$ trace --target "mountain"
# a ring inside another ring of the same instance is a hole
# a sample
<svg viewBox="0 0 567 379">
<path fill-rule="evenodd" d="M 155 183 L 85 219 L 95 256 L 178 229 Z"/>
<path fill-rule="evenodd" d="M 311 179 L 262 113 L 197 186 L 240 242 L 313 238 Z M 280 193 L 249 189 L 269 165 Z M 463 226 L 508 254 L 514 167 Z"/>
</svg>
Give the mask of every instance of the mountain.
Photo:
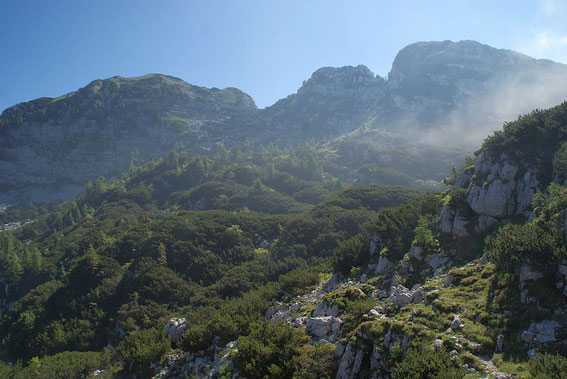
<svg viewBox="0 0 567 379">
<path fill-rule="evenodd" d="M 235 88 L 218 89 L 198 87 L 169 76 L 153 74 L 135 78 L 116 77 L 92 82 L 84 88 L 56 99 L 42 98 L 6 109 L 0 117 L 0 202 L 42 202 L 69 198 L 78 194 L 88 181 L 100 176 L 117 177 L 134 163 L 140 164 L 173 150 L 209 154 L 225 147 L 248 146 L 254 149 L 272 144 L 282 147 L 293 147 L 307 142 L 317 146 L 322 156 L 334 155 L 331 169 L 345 167 L 340 174 L 343 180 L 386 183 L 393 177 L 398 184 L 410 184 L 416 181 L 439 180 L 448 169 L 465 156 L 467 143 L 479 141 L 503 122 L 531 109 L 556 104 L 567 97 L 567 66 L 549 61 L 534 59 L 512 51 L 497 49 L 471 41 L 451 42 L 417 42 L 404 48 L 396 56 L 387 79 L 374 75 L 366 66 L 319 69 L 293 94 L 264 109 L 257 109 L 251 97 Z"/>
<path fill-rule="evenodd" d="M 306 147 L 293 157 L 278 148 L 227 157 L 204 157 L 189 153 L 172 153 L 135 168 L 116 181 L 93 181 L 80 196 L 46 211 L 37 210 L 36 219 L 0 235 L 0 312 L 0 335 L 5 349 L 0 366 L 0 377 L 79 377 L 91 375 L 108 377 L 289 378 L 415 378 L 434 377 L 563 378 L 567 372 L 567 101 L 550 109 L 530 111 L 488 137 L 464 167 L 453 170 L 448 190 L 424 193 L 403 187 L 368 185 L 343 188 L 313 164 L 313 148 Z"/>
</svg>

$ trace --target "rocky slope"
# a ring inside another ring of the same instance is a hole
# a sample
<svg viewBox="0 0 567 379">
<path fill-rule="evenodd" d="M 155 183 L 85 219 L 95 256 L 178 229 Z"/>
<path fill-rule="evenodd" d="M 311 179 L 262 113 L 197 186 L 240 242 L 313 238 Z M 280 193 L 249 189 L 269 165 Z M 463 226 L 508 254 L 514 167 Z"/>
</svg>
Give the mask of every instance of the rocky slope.
<svg viewBox="0 0 567 379">
<path fill-rule="evenodd" d="M 349 136 L 346 140 L 383 146 L 384 134 L 369 133 L 368 128 L 383 129 L 417 140 L 454 144 L 466 142 L 467 138 L 482 138 L 505 120 L 533 108 L 556 104 L 567 95 L 567 66 L 548 61 L 538 60 L 510 51 L 497 49 L 471 41 L 451 42 L 418 42 L 402 49 L 394 61 L 387 80 L 375 75 L 365 66 L 318 69 L 297 92 L 263 110 L 258 110 L 251 97 L 236 89 L 209 89 L 190 85 L 177 78 L 155 74 L 134 78 L 114 78 L 94 81 L 84 88 L 56 99 L 44 98 L 16 105 L 4 111 L 0 117 L 0 203 L 8 201 L 47 201 L 67 198 L 78 193 L 88 180 L 102 175 L 114 177 L 128 167 L 133 158 L 139 163 L 173 149 L 207 153 L 220 144 L 227 146 L 269 144 L 291 146 L 306 142 L 318 143 L 344 135 L 362 126 L 367 131 Z M 430 179 L 432 174 L 425 169 L 409 175 Z M 410 162 L 401 166 L 410 167 L 415 159 L 410 157 Z M 405 150 L 416 150 L 408 145 Z M 361 149 L 346 148 L 352 152 Z"/>
</svg>

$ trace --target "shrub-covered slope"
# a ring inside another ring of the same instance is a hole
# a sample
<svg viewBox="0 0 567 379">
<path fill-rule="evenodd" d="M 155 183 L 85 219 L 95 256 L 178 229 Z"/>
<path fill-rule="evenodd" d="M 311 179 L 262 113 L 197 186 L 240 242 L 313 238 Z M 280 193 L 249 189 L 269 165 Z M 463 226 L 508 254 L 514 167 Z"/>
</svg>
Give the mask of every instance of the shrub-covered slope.
<svg viewBox="0 0 567 379">
<path fill-rule="evenodd" d="M 523 145 L 520 131 L 539 125 L 542 133 L 553 133 L 565 126 L 561 115 L 566 109 L 561 106 L 518 119 L 487 140 L 475 158 L 448 180 L 454 186 L 445 192 L 420 194 L 402 187 L 361 186 L 339 190 L 339 183 L 321 175 L 307 151 L 293 158 L 274 155 L 267 165 L 255 164 L 253 153 L 232 162 L 201 157 L 172 155 L 132 171 L 120 181 L 91 183 L 83 195 L 28 225 L 1 234 L 0 262 L 7 291 L 0 327 L 3 338 L 4 358 L 15 366 L 1 365 L 2 377 L 27 377 L 41 374 L 50 377 L 74 377 L 96 373 L 112 377 L 126 376 L 287 378 L 470 377 L 564 377 L 567 373 L 565 342 L 567 281 L 566 225 L 567 199 L 562 168 L 564 141 L 556 141 L 554 155 L 534 148 L 535 161 L 509 153 Z M 276 206 L 283 200 L 301 207 L 296 213 L 284 213 Z M 203 203 L 223 210 L 198 210 L 194 202 L 204 197 Z"/>
</svg>

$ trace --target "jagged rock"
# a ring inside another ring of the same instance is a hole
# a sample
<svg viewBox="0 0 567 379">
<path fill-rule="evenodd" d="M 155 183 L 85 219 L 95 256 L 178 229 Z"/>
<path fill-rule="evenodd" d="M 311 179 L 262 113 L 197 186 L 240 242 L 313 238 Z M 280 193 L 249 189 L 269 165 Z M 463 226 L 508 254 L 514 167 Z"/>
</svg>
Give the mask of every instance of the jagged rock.
<svg viewBox="0 0 567 379">
<path fill-rule="evenodd" d="M 384 370 L 385 366 L 385 364 L 382 359 L 381 355 L 376 344 L 374 344 L 373 347 L 372 353 L 370 359 L 370 364 L 371 378 L 373 379 L 377 379 L 378 377 L 378 372 Z"/>
<path fill-rule="evenodd" d="M 379 253 L 383 248 L 383 243 L 381 237 L 377 234 L 375 234 L 372 239 L 370 245 L 370 250 L 369 248 L 370 255 L 374 255 L 375 253 Z"/>
<path fill-rule="evenodd" d="M 435 351 L 439 351 L 443 346 L 444 344 L 443 340 L 439 339 L 435 339 L 434 344 L 434 349 Z"/>
<path fill-rule="evenodd" d="M 279 311 L 283 311 L 288 309 L 287 308 L 283 303 L 277 301 L 276 305 L 272 306 L 269 307 L 265 314 L 265 318 L 268 320 L 270 320 L 275 313 Z"/>
<path fill-rule="evenodd" d="M 400 268 L 400 272 L 404 274 L 408 274 L 414 271 L 414 269 L 412 263 L 408 260 L 403 260 Z"/>
<path fill-rule="evenodd" d="M 356 353 L 355 357 L 350 375 L 349 377 L 351 378 L 355 378 L 359 371 L 362 364 L 363 359 L 364 355 L 364 350 L 360 349 Z"/>
<path fill-rule="evenodd" d="M 537 352 L 536 348 L 531 348 L 533 349 L 528 350 L 527 354 L 529 359 L 533 358 L 537 353 Z"/>
<path fill-rule="evenodd" d="M 186 318 L 174 318 L 169 320 L 167 324 L 165 325 L 164 329 L 166 333 L 172 342 L 178 341 L 185 330 L 187 326 Z"/>
<path fill-rule="evenodd" d="M 450 287 L 450 286 L 453 282 L 455 278 L 453 275 L 447 275 L 444 280 L 443 285 L 445 288 Z"/>
<path fill-rule="evenodd" d="M 360 278 L 360 282 L 362 283 L 366 283 L 368 279 L 368 278 L 366 274 L 362 274 Z"/>
<path fill-rule="evenodd" d="M 547 320 L 538 323 L 532 323 L 529 328 L 521 333 L 520 338 L 529 344 L 540 344 L 549 342 L 553 342 L 556 340 L 555 333 L 555 329 L 561 326 L 557 321 Z"/>
<path fill-rule="evenodd" d="M 450 326 L 452 330 L 456 330 L 462 327 L 463 325 L 460 320 L 459 316 L 457 315 L 455 315 L 451 323 L 451 326 Z"/>
<path fill-rule="evenodd" d="M 330 316 L 337 317 L 339 313 L 339 309 L 337 305 L 335 304 L 334 303 L 331 307 L 326 301 L 321 301 L 317 306 L 313 312 L 313 317 Z"/>
<path fill-rule="evenodd" d="M 388 271 L 389 270 L 394 267 L 394 264 L 388 260 L 388 258 L 383 255 L 382 254 L 379 258 L 377 266 L 375 271 L 375 275 L 381 275 Z"/>
<path fill-rule="evenodd" d="M 412 293 L 405 286 L 399 285 L 400 286 L 393 287 L 390 295 L 389 300 L 393 305 L 400 307 L 412 303 Z"/>
<path fill-rule="evenodd" d="M 270 307 L 266 312 L 265 317 L 270 323 L 274 323 L 282 320 L 287 321 L 291 320 L 291 309 L 289 309 L 283 303 L 279 302 L 275 305 Z"/>
<path fill-rule="evenodd" d="M 340 342 L 338 342 L 334 353 L 336 357 L 342 357 L 345 351 L 345 346 Z"/>
<path fill-rule="evenodd" d="M 352 365 L 354 361 L 355 357 L 355 350 L 352 345 L 348 344 L 342 355 L 340 360 L 339 365 L 336 376 L 336 379 L 350 379 L 354 377 L 354 375 L 351 376 L 352 369 Z"/>
<path fill-rule="evenodd" d="M 423 249 L 419 246 L 415 245 L 412 245 L 409 252 L 409 256 L 419 261 L 423 259 L 422 253 L 423 255 Z"/>
</svg>

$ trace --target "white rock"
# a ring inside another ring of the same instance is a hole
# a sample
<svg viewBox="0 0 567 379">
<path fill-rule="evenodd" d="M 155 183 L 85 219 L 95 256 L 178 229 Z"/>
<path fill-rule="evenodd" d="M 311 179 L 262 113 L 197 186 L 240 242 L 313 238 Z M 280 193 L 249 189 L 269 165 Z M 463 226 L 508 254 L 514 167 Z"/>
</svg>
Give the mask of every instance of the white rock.
<svg viewBox="0 0 567 379">
<path fill-rule="evenodd" d="M 434 344 L 434 350 L 437 351 L 438 351 L 443 347 L 444 343 L 441 339 L 435 339 Z"/>
<path fill-rule="evenodd" d="M 328 316 L 324 317 L 315 317 L 308 319 L 306 324 L 307 332 L 312 335 L 316 337 L 321 337 L 325 336 L 331 332 L 331 331 L 335 332 L 342 322 L 341 320 L 336 318 L 332 316 Z"/>
</svg>

